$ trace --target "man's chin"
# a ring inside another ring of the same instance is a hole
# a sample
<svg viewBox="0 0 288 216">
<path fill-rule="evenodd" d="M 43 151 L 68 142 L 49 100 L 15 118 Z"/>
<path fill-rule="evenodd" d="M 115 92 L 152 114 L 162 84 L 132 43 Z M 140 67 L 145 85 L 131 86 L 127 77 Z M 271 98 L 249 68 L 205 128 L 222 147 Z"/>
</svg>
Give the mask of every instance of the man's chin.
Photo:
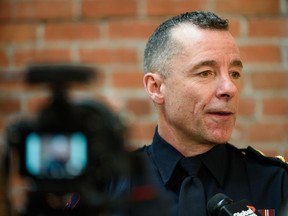
<svg viewBox="0 0 288 216">
<path fill-rule="evenodd" d="M 215 142 L 220 143 L 226 143 L 231 139 L 232 131 L 231 127 L 227 127 L 227 129 L 222 128 L 214 131 L 213 133 L 212 131 L 211 137 Z"/>
<path fill-rule="evenodd" d="M 223 141 L 215 140 L 208 140 L 207 143 L 209 145 L 218 145 L 227 144 L 228 142 L 228 140 Z"/>
<path fill-rule="evenodd" d="M 214 136 L 209 139 L 210 143 L 215 145 L 216 144 L 224 144 L 228 143 L 228 142 L 230 139 L 231 135 L 226 135 L 224 136 Z"/>
</svg>

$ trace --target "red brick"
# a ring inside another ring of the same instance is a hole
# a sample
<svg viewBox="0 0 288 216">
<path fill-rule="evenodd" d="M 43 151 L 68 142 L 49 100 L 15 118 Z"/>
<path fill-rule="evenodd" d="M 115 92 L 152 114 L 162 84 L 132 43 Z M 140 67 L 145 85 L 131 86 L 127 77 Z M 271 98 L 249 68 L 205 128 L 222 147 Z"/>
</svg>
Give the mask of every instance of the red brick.
<svg viewBox="0 0 288 216">
<path fill-rule="evenodd" d="M 7 91 L 5 90 L 10 90 L 16 93 L 18 92 L 29 91 L 33 91 L 38 90 L 36 86 L 32 85 L 29 85 L 25 80 L 25 67 L 20 67 L 16 70 L 9 70 L 5 71 L 5 70 L 0 71 L 0 91 L 2 90 Z"/>
<path fill-rule="evenodd" d="M 248 35 L 251 37 L 269 37 L 267 38 L 276 37 L 288 37 L 288 20 L 283 18 L 273 18 L 269 17 L 271 18 L 254 19 L 248 20 Z"/>
<path fill-rule="evenodd" d="M 130 139 L 135 140 L 148 140 L 149 142 L 152 140 L 156 125 L 155 123 L 142 123 L 136 122 L 134 123 L 136 124 L 130 125 L 129 129 Z"/>
<path fill-rule="evenodd" d="M 24 84 L 22 75 L 20 72 L 20 68 L 19 71 L 5 71 L 5 68 L 4 70 L 0 70 L 0 92 L 3 91 L 15 91 L 24 90 L 25 88 L 25 84 Z"/>
<path fill-rule="evenodd" d="M 172 0 L 147 0 L 147 14 L 150 15 L 168 15 L 182 13 L 187 11 L 200 10 L 204 10 L 207 6 L 207 0 L 196 0 L 190 1 L 192 0 L 182 0 L 178 1 Z"/>
<path fill-rule="evenodd" d="M 288 53 L 288 46 L 285 47 L 281 49 L 283 49 L 285 53 Z M 288 55 L 285 56 L 287 57 L 282 60 L 287 64 L 288 62 Z"/>
<path fill-rule="evenodd" d="M 279 123 L 280 124 L 274 123 L 254 123 L 256 124 L 251 124 L 248 130 L 249 135 L 248 136 L 248 141 L 257 142 L 259 141 L 268 142 L 272 141 L 277 142 L 283 141 L 287 136 L 287 125 Z"/>
<path fill-rule="evenodd" d="M 32 1 L 18 1 L 17 5 L 16 6 L 16 18 L 19 19 L 50 19 L 67 18 L 72 17 L 72 1 L 70 0 L 44 0 L 40 1 L 34 0 Z"/>
<path fill-rule="evenodd" d="M 20 110 L 20 101 L 16 99 L 4 98 L 1 97 L 0 100 L 0 112 L 10 113 L 15 112 L 19 112 Z"/>
<path fill-rule="evenodd" d="M 263 114 L 267 116 L 267 115 L 271 116 L 270 115 L 274 116 L 276 115 L 281 116 L 281 115 L 288 120 L 288 98 L 273 98 L 271 99 L 263 99 Z"/>
<path fill-rule="evenodd" d="M 105 64 L 114 63 L 136 63 L 137 61 L 137 54 L 135 50 L 133 49 L 124 48 L 121 48 L 117 49 L 108 49 L 84 50 L 80 50 L 80 53 L 79 51 L 81 61 L 87 63 Z"/>
<path fill-rule="evenodd" d="M 233 37 L 237 37 L 240 36 L 240 24 L 238 20 L 236 19 L 229 19 L 229 30 L 233 36 Z"/>
<path fill-rule="evenodd" d="M 13 3 L 9 2 L 0 2 L 0 20 L 3 20 L 12 19 L 13 15 Z"/>
<path fill-rule="evenodd" d="M 245 139 L 246 135 L 245 135 L 247 132 L 247 126 L 240 123 L 240 121 L 236 121 L 236 123 L 234 127 L 231 139 L 231 143 L 238 142 L 240 138 L 241 139 Z M 243 117 L 238 117 L 238 119 L 240 119 Z"/>
<path fill-rule="evenodd" d="M 7 52 L 1 51 L 0 52 L 0 68 L 5 67 L 3 66 L 8 66 L 8 59 L 6 53 Z"/>
<path fill-rule="evenodd" d="M 121 112 L 122 108 L 123 110 L 123 105 L 122 100 L 121 102 L 118 98 L 114 99 L 116 98 L 110 98 L 104 95 L 97 95 L 91 99 L 99 102 L 103 104 L 111 111 L 117 114 L 117 113 Z"/>
<path fill-rule="evenodd" d="M 0 114 L 0 134 L 3 134 L 6 126 L 7 121 L 6 123 L 7 120 L 5 117 L 5 120 L 3 116 L 2 118 Z M 4 145 L 4 140 L 1 141 L 0 139 L 0 152 L 2 152 L 2 149 Z M 0 169 L 0 173 L 1 171 L 2 166 Z M 1 189 L 1 184 L 0 187 Z"/>
<path fill-rule="evenodd" d="M 36 26 L 32 24 L 3 24 L 5 25 L 0 25 L 0 43 L 6 43 L 19 42 L 34 41 L 36 38 Z"/>
<path fill-rule="evenodd" d="M 9 90 L 17 91 L 26 89 L 26 86 L 23 81 L 17 80 L 8 80 L 0 79 L 0 91 L 8 90 L 11 91 Z"/>
<path fill-rule="evenodd" d="M 137 9 L 137 4 L 136 0 L 120 0 L 122 1 L 116 0 L 82 0 L 82 15 L 85 17 L 103 17 L 124 16 L 129 16 L 136 15 Z"/>
<path fill-rule="evenodd" d="M 62 62 L 60 61 L 66 62 L 70 62 L 71 60 L 70 56 L 70 52 L 69 50 L 61 49 L 42 49 L 40 50 L 30 49 L 28 50 L 18 50 L 15 52 L 14 59 L 16 65 L 24 65 L 33 62 L 48 62 L 52 61 L 53 62 Z"/>
<path fill-rule="evenodd" d="M 112 79 L 113 87 L 116 88 L 143 88 L 143 80 L 142 82 L 143 77 L 143 73 L 139 72 L 115 72 L 114 74 L 113 72 Z"/>
<path fill-rule="evenodd" d="M 240 116 L 245 116 L 245 117 L 249 116 L 253 116 L 255 111 L 255 108 L 256 104 L 255 99 L 251 98 L 242 98 L 240 101 L 239 105 L 239 109 L 238 111 L 240 112 L 238 112 Z"/>
<path fill-rule="evenodd" d="M 274 63 L 280 63 L 281 61 L 281 52 L 280 47 L 272 45 L 252 45 L 248 46 L 240 46 L 240 50 L 241 56 L 245 64 L 246 63 L 259 63 L 263 64 Z"/>
<path fill-rule="evenodd" d="M 142 22 L 130 20 L 128 21 L 114 21 L 109 23 L 109 30 L 108 28 L 109 33 L 109 37 L 114 39 L 117 38 L 127 38 L 138 39 L 140 38 L 145 40 L 151 35 L 154 30 L 159 24 L 158 22 Z"/>
<path fill-rule="evenodd" d="M 286 148 L 286 149 L 283 156 L 285 159 L 287 163 L 288 161 L 288 148 Z"/>
<path fill-rule="evenodd" d="M 255 89 L 265 90 L 266 89 L 277 90 L 284 89 L 288 89 L 288 73 L 286 72 L 267 72 L 263 73 L 252 73 L 251 75 L 252 87 Z"/>
<path fill-rule="evenodd" d="M 131 99 L 127 101 L 127 110 L 128 110 L 138 116 L 145 115 L 149 114 L 151 110 L 150 107 L 150 101 L 147 99 Z"/>
<path fill-rule="evenodd" d="M 42 110 L 43 107 L 48 103 L 49 99 L 46 97 L 36 97 L 38 98 L 33 98 L 28 100 L 27 104 L 28 106 L 28 111 L 31 112 L 37 112 L 41 110 Z"/>
<path fill-rule="evenodd" d="M 228 0 L 215 0 L 215 8 L 217 12 L 219 12 L 224 13 L 222 12 L 234 14 L 236 13 L 245 14 L 261 14 L 265 15 L 270 14 L 276 14 L 280 12 L 280 1 L 270 0 L 252 0 L 254 1 L 248 0 L 232 0 L 234 1 Z"/>
<path fill-rule="evenodd" d="M 77 83 L 77 82 L 69 84 L 69 88 L 71 91 L 80 92 L 80 91 L 84 92 L 93 91 L 97 91 L 103 87 L 103 85 L 106 85 L 105 78 L 107 78 L 101 75 L 102 76 L 97 76 L 96 80 L 93 80 L 93 79 L 87 82 L 83 83 Z"/>
<path fill-rule="evenodd" d="M 74 23 L 51 23 L 46 25 L 45 30 L 45 40 L 80 40 L 91 39 L 95 39 L 99 38 L 100 30 L 99 32 L 99 27 L 97 24 L 89 23 L 80 23 L 76 22 Z"/>
</svg>

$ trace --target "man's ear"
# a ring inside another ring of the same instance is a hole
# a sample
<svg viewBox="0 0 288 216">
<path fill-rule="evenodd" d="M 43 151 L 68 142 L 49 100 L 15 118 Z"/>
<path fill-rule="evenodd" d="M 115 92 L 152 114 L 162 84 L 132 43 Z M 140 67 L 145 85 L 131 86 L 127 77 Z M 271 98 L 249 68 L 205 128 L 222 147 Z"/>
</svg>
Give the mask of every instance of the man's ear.
<svg viewBox="0 0 288 216">
<path fill-rule="evenodd" d="M 162 104 L 164 103 L 164 99 L 162 89 L 163 81 L 160 75 L 156 73 L 153 73 L 149 72 L 144 75 L 143 80 L 144 86 L 146 91 L 153 101 L 157 104 Z"/>
</svg>

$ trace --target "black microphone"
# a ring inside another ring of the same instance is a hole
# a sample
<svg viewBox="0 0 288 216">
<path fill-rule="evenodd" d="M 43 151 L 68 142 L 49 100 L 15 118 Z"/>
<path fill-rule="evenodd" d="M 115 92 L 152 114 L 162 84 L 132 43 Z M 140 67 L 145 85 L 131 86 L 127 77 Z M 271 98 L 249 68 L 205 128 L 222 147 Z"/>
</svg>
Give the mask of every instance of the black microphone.
<svg viewBox="0 0 288 216">
<path fill-rule="evenodd" d="M 261 215 L 256 209 L 253 205 L 252 205 L 246 200 L 242 200 L 237 202 L 233 202 L 233 200 L 221 193 L 219 193 L 215 195 L 208 201 L 207 205 L 207 209 L 210 215 L 213 216 L 261 216 Z"/>
</svg>

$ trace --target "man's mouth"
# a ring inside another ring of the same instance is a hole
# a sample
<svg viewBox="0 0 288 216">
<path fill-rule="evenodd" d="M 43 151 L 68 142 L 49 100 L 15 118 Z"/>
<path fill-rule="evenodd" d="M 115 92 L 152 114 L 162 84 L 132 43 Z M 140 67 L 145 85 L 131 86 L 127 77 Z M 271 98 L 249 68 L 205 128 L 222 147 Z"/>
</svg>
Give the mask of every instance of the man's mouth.
<svg viewBox="0 0 288 216">
<path fill-rule="evenodd" d="M 226 111 L 217 111 L 215 112 L 209 112 L 209 114 L 220 115 L 226 116 L 234 114 L 232 112 Z"/>
<path fill-rule="evenodd" d="M 218 119 L 225 120 L 229 120 L 234 114 L 233 112 L 229 111 L 210 111 L 206 113 L 208 114 L 212 117 Z"/>
</svg>

